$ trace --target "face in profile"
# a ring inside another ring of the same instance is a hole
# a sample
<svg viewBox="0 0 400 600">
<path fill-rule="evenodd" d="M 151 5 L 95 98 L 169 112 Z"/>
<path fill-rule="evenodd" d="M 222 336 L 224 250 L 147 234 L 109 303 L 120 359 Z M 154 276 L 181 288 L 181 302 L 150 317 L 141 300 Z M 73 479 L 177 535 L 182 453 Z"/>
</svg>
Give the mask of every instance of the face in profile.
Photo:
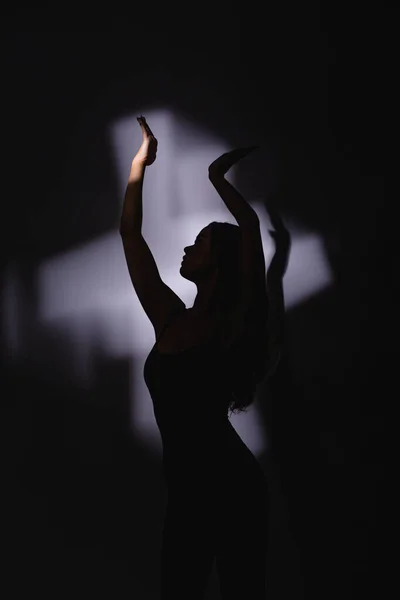
<svg viewBox="0 0 400 600">
<path fill-rule="evenodd" d="M 191 281 L 196 282 L 207 277 L 214 269 L 212 258 L 211 245 L 211 227 L 207 226 L 200 231 L 196 238 L 195 242 L 192 246 L 188 246 L 184 248 L 185 255 L 184 255 L 180 270 L 180 274 L 185 278 Z"/>
</svg>

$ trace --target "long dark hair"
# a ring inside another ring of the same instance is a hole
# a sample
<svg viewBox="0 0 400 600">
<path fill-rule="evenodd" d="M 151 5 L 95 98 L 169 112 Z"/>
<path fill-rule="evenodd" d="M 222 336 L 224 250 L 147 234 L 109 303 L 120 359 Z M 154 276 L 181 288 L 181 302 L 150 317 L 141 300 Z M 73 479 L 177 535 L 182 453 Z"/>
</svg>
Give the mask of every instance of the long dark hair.
<svg viewBox="0 0 400 600">
<path fill-rule="evenodd" d="M 268 361 L 268 338 L 267 323 L 268 307 L 266 289 L 265 285 L 260 288 L 259 296 L 246 317 L 246 325 L 244 333 L 229 349 L 231 397 L 229 408 L 230 413 L 237 413 L 245 411 L 254 402 L 259 385 L 267 378 L 269 368 Z M 240 255 L 241 231 L 239 226 L 226 222 L 211 222 L 211 249 L 213 260 L 218 269 L 217 285 L 212 304 L 214 310 L 219 313 L 221 330 L 228 325 L 224 319 L 239 298 L 241 282 L 240 275 Z"/>
</svg>

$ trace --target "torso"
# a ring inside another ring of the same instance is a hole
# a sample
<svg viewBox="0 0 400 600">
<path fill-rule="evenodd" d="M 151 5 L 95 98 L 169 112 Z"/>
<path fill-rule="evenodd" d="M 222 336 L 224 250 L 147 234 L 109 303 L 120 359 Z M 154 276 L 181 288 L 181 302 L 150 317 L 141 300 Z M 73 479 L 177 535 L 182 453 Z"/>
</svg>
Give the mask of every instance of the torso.
<svg viewBox="0 0 400 600">
<path fill-rule="evenodd" d="M 156 343 L 156 347 L 159 352 L 165 354 L 173 354 L 196 347 L 211 341 L 216 329 L 216 321 L 212 317 L 203 315 L 196 315 L 189 309 L 183 309 L 181 313 L 177 314 L 168 325 L 161 334 Z"/>
<path fill-rule="evenodd" d="M 168 485 L 171 489 L 188 489 L 204 487 L 212 482 L 213 486 L 220 485 L 227 489 L 233 486 L 236 494 L 241 486 L 247 493 L 250 485 L 256 484 L 260 479 L 262 486 L 264 479 L 260 467 L 254 456 L 237 433 L 228 419 L 228 406 L 230 398 L 227 394 L 225 403 L 219 411 L 216 419 L 218 402 L 214 402 L 207 420 L 196 419 L 181 429 L 177 419 L 170 419 L 169 414 L 175 409 L 167 406 L 166 398 L 156 398 L 155 409 L 160 429 L 163 433 L 164 464 Z M 159 354 L 172 355 L 198 348 L 200 346 L 214 343 L 217 319 L 192 313 L 190 309 L 184 308 L 171 318 L 158 336 L 154 347 Z M 192 467 L 189 473 L 186 468 L 187 456 L 182 451 L 181 440 L 183 435 L 185 451 L 190 453 Z M 218 370 L 221 374 L 229 363 L 229 359 L 226 363 L 211 361 L 213 365 L 218 364 Z M 217 398 L 223 403 L 223 392 Z M 186 414 L 190 413 L 190 406 L 185 408 Z M 189 360 L 188 368 L 190 372 L 191 365 Z"/>
</svg>

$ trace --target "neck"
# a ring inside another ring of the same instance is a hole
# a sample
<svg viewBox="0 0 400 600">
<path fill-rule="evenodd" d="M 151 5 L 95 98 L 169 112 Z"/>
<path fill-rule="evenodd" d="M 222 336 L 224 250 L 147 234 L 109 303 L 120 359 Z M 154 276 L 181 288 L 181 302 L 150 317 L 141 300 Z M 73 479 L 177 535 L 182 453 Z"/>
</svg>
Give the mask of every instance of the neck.
<svg viewBox="0 0 400 600">
<path fill-rule="evenodd" d="M 213 305 L 212 303 L 216 287 L 217 277 L 215 273 L 211 279 L 201 284 L 197 284 L 197 288 L 198 290 L 192 309 L 191 309 L 194 314 L 207 314 L 213 311 Z"/>
</svg>

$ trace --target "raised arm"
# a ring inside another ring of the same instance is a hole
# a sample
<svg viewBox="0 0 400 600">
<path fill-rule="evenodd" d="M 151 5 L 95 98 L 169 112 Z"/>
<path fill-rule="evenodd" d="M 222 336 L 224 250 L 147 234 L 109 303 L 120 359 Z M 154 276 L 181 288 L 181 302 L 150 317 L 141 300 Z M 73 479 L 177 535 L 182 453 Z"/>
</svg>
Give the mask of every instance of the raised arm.
<svg viewBox="0 0 400 600">
<path fill-rule="evenodd" d="M 239 148 L 222 155 L 209 166 L 209 179 L 219 194 L 228 209 L 237 221 L 241 231 L 240 266 L 241 294 L 227 319 L 230 333 L 227 337 L 227 345 L 231 344 L 242 335 L 243 331 L 248 325 L 248 314 L 261 311 L 260 318 L 262 318 L 262 312 L 267 309 L 266 295 L 265 264 L 261 235 L 260 222 L 257 214 L 232 184 L 225 179 L 225 174 L 231 166 L 250 153 L 255 147 Z"/>
<path fill-rule="evenodd" d="M 230 182 L 226 180 L 225 175 L 233 165 L 256 149 L 256 146 L 242 148 L 238 148 L 224 154 L 211 163 L 208 172 L 210 181 L 218 193 L 228 209 L 232 214 L 240 226 L 251 220 L 258 220 L 257 214 L 254 210 Z"/>
<path fill-rule="evenodd" d="M 141 233 L 142 227 L 142 194 L 144 178 L 146 167 L 154 163 L 157 151 L 158 143 L 144 117 L 137 118 L 142 131 L 142 143 L 132 162 L 126 190 L 120 224 L 120 235 L 136 233 Z"/>
<path fill-rule="evenodd" d="M 141 127 L 143 139 L 140 147 L 136 155 L 133 159 L 124 201 L 120 224 L 120 231 L 126 260 L 133 287 L 144 310 L 153 325 L 157 340 L 160 333 L 173 314 L 185 308 L 184 302 L 161 279 L 156 263 L 148 245 L 142 235 L 142 192 L 145 169 L 155 161 L 157 149 L 157 142 L 144 117 L 139 117 L 138 121 Z"/>
</svg>

